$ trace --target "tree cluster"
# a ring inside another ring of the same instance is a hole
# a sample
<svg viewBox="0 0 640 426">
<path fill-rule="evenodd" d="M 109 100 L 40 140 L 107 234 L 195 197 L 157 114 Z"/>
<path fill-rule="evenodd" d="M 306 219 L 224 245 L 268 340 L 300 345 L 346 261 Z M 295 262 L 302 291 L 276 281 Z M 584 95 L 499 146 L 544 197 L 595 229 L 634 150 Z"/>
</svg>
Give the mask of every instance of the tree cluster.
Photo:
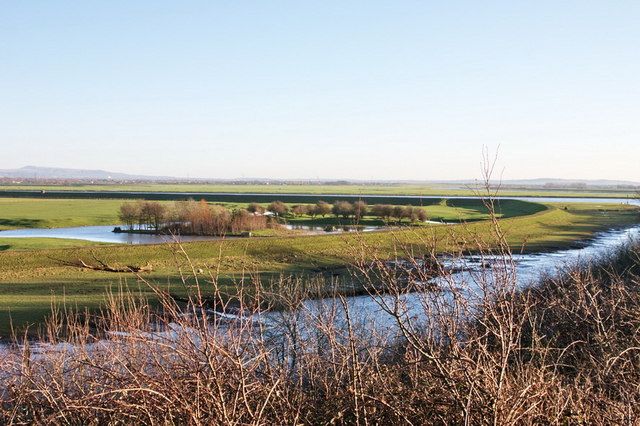
<svg viewBox="0 0 640 426">
<path fill-rule="evenodd" d="M 313 205 L 306 205 L 304 204 L 292 206 L 291 213 L 295 216 L 299 216 L 308 215 L 314 217 L 319 216 L 324 217 L 332 212 L 332 207 L 330 204 L 323 201 L 319 201 L 319 202 Z"/>
<path fill-rule="evenodd" d="M 152 201 L 124 202 L 120 207 L 119 216 L 120 221 L 132 230 L 136 227 L 140 230 L 159 230 L 167 218 L 168 212 L 166 205 Z"/>
<path fill-rule="evenodd" d="M 409 205 L 405 206 L 397 206 L 382 204 L 376 204 L 371 209 L 371 214 L 380 218 L 387 222 L 391 221 L 393 219 L 399 222 L 405 219 L 413 223 L 417 221 L 423 222 L 427 220 L 428 218 L 427 212 L 422 208 Z"/>
<path fill-rule="evenodd" d="M 398 222 L 405 220 L 412 222 L 425 221 L 428 219 L 427 213 L 423 208 L 412 206 L 399 206 L 378 204 L 373 206 L 369 206 L 363 201 L 350 202 L 342 200 L 338 200 L 331 205 L 322 201 L 314 205 L 296 205 L 292 207 L 291 212 L 294 216 L 298 216 L 309 215 L 313 217 L 318 216 L 324 217 L 328 214 L 333 214 L 336 218 L 351 219 L 357 221 L 361 220 L 364 216 L 375 216 L 387 222 L 394 220 Z M 270 206 L 269 210 L 273 211 Z"/>
<path fill-rule="evenodd" d="M 171 232 L 186 235 L 224 235 L 230 233 L 236 233 L 267 228 L 270 224 L 269 217 L 262 215 L 254 214 L 246 209 L 238 209 L 230 210 L 221 206 L 211 205 L 203 200 L 199 202 L 189 200 L 187 201 L 178 201 L 171 207 L 156 201 L 145 201 L 127 202 L 121 205 L 119 216 L 120 220 L 131 230 L 140 230 L 158 232 Z"/>
</svg>

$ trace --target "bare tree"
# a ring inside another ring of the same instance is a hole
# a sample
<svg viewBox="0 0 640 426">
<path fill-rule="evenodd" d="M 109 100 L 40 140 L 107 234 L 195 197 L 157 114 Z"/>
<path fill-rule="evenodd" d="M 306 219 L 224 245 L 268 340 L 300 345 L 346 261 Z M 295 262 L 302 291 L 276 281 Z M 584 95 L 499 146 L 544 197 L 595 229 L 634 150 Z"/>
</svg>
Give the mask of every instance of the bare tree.
<svg viewBox="0 0 640 426">
<path fill-rule="evenodd" d="M 280 201 L 275 201 L 271 203 L 268 205 L 267 210 L 271 212 L 277 216 L 280 217 L 288 213 L 289 209 L 287 205 Z"/>
<path fill-rule="evenodd" d="M 312 210 L 315 215 L 318 215 L 324 218 L 327 214 L 331 213 L 332 208 L 330 204 L 323 201 L 318 201 L 315 205 Z"/>
<path fill-rule="evenodd" d="M 119 211 L 119 220 L 126 225 L 127 225 L 130 230 L 133 230 L 134 225 L 137 223 L 140 212 L 139 211 L 139 205 L 135 203 L 127 202 L 121 205 Z"/>
<path fill-rule="evenodd" d="M 166 207 L 159 202 L 149 201 L 144 203 L 143 208 L 144 215 L 148 218 L 150 226 L 157 232 L 164 221 L 167 211 Z"/>
<path fill-rule="evenodd" d="M 368 207 L 366 202 L 360 200 L 353 203 L 353 212 L 356 221 L 360 221 L 368 212 Z"/>
<path fill-rule="evenodd" d="M 292 213 L 296 216 L 302 216 L 308 214 L 310 209 L 309 206 L 305 205 L 296 205 L 292 207 Z"/>
<path fill-rule="evenodd" d="M 349 218 L 354 212 L 354 206 L 350 202 L 346 201 L 336 201 L 333 205 L 332 209 L 332 213 L 337 217 L 341 217 L 345 219 Z"/>
<path fill-rule="evenodd" d="M 422 208 L 416 208 L 415 213 L 418 221 L 424 222 L 428 220 L 428 215 L 426 210 Z"/>
<path fill-rule="evenodd" d="M 404 207 L 400 206 L 393 206 L 391 217 L 395 218 L 399 224 L 401 222 L 403 217 L 404 217 L 405 211 Z"/>
<path fill-rule="evenodd" d="M 247 211 L 253 214 L 260 214 L 264 213 L 265 209 L 264 207 L 259 204 L 254 202 L 255 203 L 250 203 L 247 208 Z"/>
<path fill-rule="evenodd" d="M 386 222 L 388 222 L 388 221 L 393 214 L 393 206 L 385 204 L 378 204 L 374 206 L 373 206 L 372 210 L 371 210 L 374 215 L 382 219 Z"/>
</svg>

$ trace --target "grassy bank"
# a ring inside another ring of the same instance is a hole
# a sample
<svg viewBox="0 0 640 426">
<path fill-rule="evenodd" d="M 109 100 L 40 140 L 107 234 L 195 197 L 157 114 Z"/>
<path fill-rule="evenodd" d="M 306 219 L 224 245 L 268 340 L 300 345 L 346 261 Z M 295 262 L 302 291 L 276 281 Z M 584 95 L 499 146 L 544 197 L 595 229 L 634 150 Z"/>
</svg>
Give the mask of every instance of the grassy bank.
<svg viewBox="0 0 640 426">
<path fill-rule="evenodd" d="M 1 232 L 0 234 L 0 252 L 8 250 L 29 251 L 44 249 L 69 248 L 74 247 L 92 247 L 102 245 L 109 245 L 106 243 L 101 243 L 72 239 L 48 238 L 1 238 Z"/>
</svg>

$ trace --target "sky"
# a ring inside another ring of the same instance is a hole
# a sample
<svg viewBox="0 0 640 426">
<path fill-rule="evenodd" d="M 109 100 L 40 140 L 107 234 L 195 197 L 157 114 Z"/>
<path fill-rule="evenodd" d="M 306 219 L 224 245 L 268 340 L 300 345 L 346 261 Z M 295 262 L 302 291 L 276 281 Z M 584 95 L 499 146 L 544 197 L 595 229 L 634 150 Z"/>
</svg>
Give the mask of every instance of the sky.
<svg viewBox="0 0 640 426">
<path fill-rule="evenodd" d="M 151 175 L 220 178 L 350 179 L 431 180 L 479 178 L 483 147 L 498 153 L 498 169 L 505 179 L 552 177 L 574 179 L 616 179 L 640 181 L 640 1 L 322 1 L 68 1 L 0 1 L 0 169 L 28 165 L 95 169 Z"/>
</svg>

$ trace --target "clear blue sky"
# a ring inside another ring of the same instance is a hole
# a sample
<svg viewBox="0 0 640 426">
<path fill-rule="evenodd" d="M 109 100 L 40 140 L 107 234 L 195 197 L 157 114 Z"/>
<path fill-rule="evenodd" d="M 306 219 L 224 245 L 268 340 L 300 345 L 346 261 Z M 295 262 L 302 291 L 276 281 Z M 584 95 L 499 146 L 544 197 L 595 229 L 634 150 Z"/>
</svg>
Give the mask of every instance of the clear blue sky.
<svg viewBox="0 0 640 426">
<path fill-rule="evenodd" d="M 449 179 L 478 177 L 483 144 L 494 150 L 498 145 L 505 178 L 560 177 L 640 180 L 640 1 L 631 1 L 277 1 L 55 1 L 35 0 L 0 2 L 0 169 L 32 165 L 105 169 L 122 172 L 201 177 L 244 177 L 402 179 Z"/>
</svg>

